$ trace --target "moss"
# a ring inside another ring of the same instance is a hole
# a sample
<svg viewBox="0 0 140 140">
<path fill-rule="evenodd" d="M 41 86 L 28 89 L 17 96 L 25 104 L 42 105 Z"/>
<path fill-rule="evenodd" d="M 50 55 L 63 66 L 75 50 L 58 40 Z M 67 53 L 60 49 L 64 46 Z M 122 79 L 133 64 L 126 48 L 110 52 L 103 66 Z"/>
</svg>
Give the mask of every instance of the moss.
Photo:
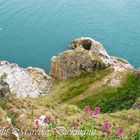
<svg viewBox="0 0 140 140">
<path fill-rule="evenodd" d="M 3 72 L 0 78 L 1 81 L 5 81 L 6 80 L 8 75 L 6 75 L 8 74 L 4 72 L 4 74 Z"/>
</svg>

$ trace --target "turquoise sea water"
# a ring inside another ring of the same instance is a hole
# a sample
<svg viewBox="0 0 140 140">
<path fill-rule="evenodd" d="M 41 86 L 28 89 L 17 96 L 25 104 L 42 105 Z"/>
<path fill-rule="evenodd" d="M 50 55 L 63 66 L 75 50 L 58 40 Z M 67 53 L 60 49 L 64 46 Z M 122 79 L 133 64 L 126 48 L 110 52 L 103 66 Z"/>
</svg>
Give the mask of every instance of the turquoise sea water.
<svg viewBox="0 0 140 140">
<path fill-rule="evenodd" d="M 12 62 L 18 63 L 21 67 L 26 67 L 31 65 L 43 68 L 47 71 L 49 71 L 50 63 L 50 58 L 54 55 L 56 55 L 62 51 L 66 50 L 70 41 L 75 38 L 82 36 L 88 36 L 93 38 L 102 43 L 111 55 L 119 56 L 127 59 L 131 63 L 135 66 L 140 66 L 140 0 L 80 0 L 37 0 L 0 0 L 0 60 L 8 60 Z"/>
</svg>

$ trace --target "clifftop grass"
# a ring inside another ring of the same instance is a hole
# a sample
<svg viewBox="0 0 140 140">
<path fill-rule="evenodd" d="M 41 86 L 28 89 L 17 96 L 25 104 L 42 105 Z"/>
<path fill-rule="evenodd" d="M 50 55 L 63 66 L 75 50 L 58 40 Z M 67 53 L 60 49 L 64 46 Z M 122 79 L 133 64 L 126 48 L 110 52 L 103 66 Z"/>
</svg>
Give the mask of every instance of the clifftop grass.
<svg viewBox="0 0 140 140">
<path fill-rule="evenodd" d="M 21 99 L 14 97 L 16 96 L 11 96 L 8 100 L 9 103 L 5 102 L 1 102 L 0 106 L 1 106 L 4 113 L 11 119 L 15 127 L 20 128 L 23 126 L 33 128 L 33 124 L 34 120 L 38 118 L 42 115 L 48 115 L 52 116 L 56 125 L 55 127 L 60 124 L 68 129 L 73 127 L 73 126 L 77 129 L 88 130 L 92 129 L 96 130 L 96 134 L 92 136 L 87 135 L 83 136 L 77 135 L 79 136 L 69 136 L 69 135 L 57 137 L 57 140 L 61 139 L 86 140 L 94 139 L 99 140 L 111 140 L 116 139 L 120 140 L 125 137 L 126 139 L 130 138 L 134 139 L 139 138 L 140 132 L 139 128 L 140 120 L 139 115 L 140 117 L 140 110 L 134 109 L 136 110 L 130 109 L 135 101 L 137 100 L 139 101 L 138 97 L 140 97 L 140 79 L 129 73 L 121 87 L 117 88 L 110 88 L 107 83 L 111 81 L 108 81 L 104 84 L 98 85 L 105 82 L 104 81 L 108 75 L 110 80 L 112 72 L 114 71 L 110 68 L 90 73 L 84 74 L 76 78 L 66 80 L 58 81 L 49 95 L 35 99 L 30 98 L 26 99 Z M 96 125 L 96 118 L 90 114 L 86 114 L 83 110 L 86 105 L 90 105 L 92 109 L 97 105 L 101 108 L 101 114 L 98 115 L 98 122 Z M 105 135 L 102 129 L 102 124 L 103 126 L 104 121 L 108 121 L 111 126 L 111 131 L 110 135 Z M 120 137 L 116 136 L 115 131 L 121 127 L 124 132 L 124 136 Z M 55 139 L 54 135 L 49 135 L 42 139 L 51 139 L 49 140 Z M 23 113 L 24 117 L 20 115 L 22 109 L 27 110 Z M 79 96 L 84 98 L 80 98 L 76 103 L 73 99 L 79 99 Z M 73 103 L 72 100 L 74 105 L 69 105 Z M 56 118 L 53 116 L 58 116 Z M 97 88 L 94 86 L 97 85 Z M 109 113 L 114 112 L 116 113 Z M 7 106 L 4 105 L 7 104 Z"/>
<path fill-rule="evenodd" d="M 139 96 L 140 98 L 140 79 L 136 77 L 136 76 L 132 74 L 128 74 L 124 83 L 122 86 L 116 89 L 109 87 L 108 87 L 104 90 L 95 95 L 91 96 L 87 98 L 86 98 L 77 104 L 82 110 L 87 104 L 91 105 L 92 108 L 96 107 L 94 106 L 99 106 L 102 110 L 102 112 L 113 112 L 124 109 L 128 109 L 132 108 L 133 105 L 136 101 Z"/>
<path fill-rule="evenodd" d="M 107 68 L 109 69 L 100 70 L 89 73 L 84 74 L 78 77 L 60 81 L 57 81 L 56 84 L 51 92 L 48 96 L 42 97 L 41 97 L 35 101 L 41 105 L 46 106 L 53 106 L 59 104 L 67 103 L 77 105 L 82 109 L 87 105 L 90 105 L 92 109 L 96 106 L 100 107 L 103 113 L 110 112 L 114 112 L 125 109 L 130 109 L 136 101 L 140 95 L 140 79 L 135 76 L 134 74 L 130 73 L 126 76 L 125 74 L 124 78 L 125 78 L 122 85 L 121 86 L 117 88 L 113 88 L 109 86 L 107 82 L 104 85 L 104 80 L 106 76 L 110 76 L 108 75 L 113 72 L 112 68 Z M 112 76 L 108 77 L 111 78 L 108 80 L 111 80 Z"/>
<path fill-rule="evenodd" d="M 78 77 L 65 80 L 59 81 L 57 81 L 53 89 L 48 95 L 49 96 L 43 97 L 41 97 L 36 101 L 43 105 L 45 104 L 47 105 L 51 104 L 51 105 L 60 103 L 69 102 L 69 100 L 73 99 L 79 95 L 81 95 L 86 92 L 90 85 L 96 82 L 101 80 L 102 78 L 106 76 L 110 73 L 112 72 L 112 68 L 109 68 L 107 69 L 95 71 L 89 73 L 85 73 Z"/>
</svg>

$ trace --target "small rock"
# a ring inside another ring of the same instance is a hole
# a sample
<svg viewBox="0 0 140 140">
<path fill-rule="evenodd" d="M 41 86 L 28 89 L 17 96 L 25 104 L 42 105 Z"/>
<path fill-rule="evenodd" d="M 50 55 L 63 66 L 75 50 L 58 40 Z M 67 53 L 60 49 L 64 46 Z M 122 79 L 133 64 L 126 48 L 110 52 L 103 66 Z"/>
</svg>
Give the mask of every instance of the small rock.
<svg viewBox="0 0 140 140">
<path fill-rule="evenodd" d="M 138 102 L 139 103 L 135 103 L 133 106 L 134 109 L 140 109 L 140 103 Z"/>
<path fill-rule="evenodd" d="M 9 86 L 6 82 L 2 81 L 0 81 L 0 98 L 6 97 L 7 96 L 11 94 L 9 87 Z"/>
</svg>

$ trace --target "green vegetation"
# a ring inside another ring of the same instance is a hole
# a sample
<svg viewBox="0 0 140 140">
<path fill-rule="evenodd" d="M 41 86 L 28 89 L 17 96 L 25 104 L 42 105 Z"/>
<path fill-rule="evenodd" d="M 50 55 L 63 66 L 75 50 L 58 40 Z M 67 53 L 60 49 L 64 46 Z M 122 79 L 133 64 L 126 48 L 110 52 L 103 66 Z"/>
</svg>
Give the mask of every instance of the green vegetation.
<svg viewBox="0 0 140 140">
<path fill-rule="evenodd" d="M 60 96 L 62 102 L 64 102 L 68 100 L 73 98 L 78 95 L 81 94 L 87 90 L 90 85 L 91 84 L 100 79 L 104 76 L 108 74 L 111 70 L 110 69 L 106 69 L 104 70 L 99 70 L 95 72 L 96 71 L 89 73 L 87 73 L 75 78 L 70 79 L 67 81 L 69 86 L 68 85 L 66 92 L 65 90 L 65 94 L 62 94 L 61 97 Z"/>
<path fill-rule="evenodd" d="M 89 87 L 93 84 L 98 81 L 101 81 L 102 78 L 106 76 L 110 73 L 112 72 L 112 68 L 109 68 L 107 69 L 95 71 L 88 73 L 83 73 L 82 75 L 75 78 L 68 79 L 66 80 L 58 81 L 54 87 L 54 88 L 49 95 L 45 97 L 41 97 L 37 99 L 37 102 L 40 102 L 41 105 L 45 105 L 51 103 L 49 104 L 54 104 L 63 103 L 69 101 L 71 99 L 73 99 L 79 95 L 81 95 L 86 92 Z"/>
<path fill-rule="evenodd" d="M 135 140 L 140 140 L 140 127 L 134 135 Z"/>
<path fill-rule="evenodd" d="M 15 113 L 11 112 L 7 112 L 7 117 L 9 117 L 10 118 L 12 122 L 16 121 L 17 115 Z"/>
<path fill-rule="evenodd" d="M 0 98 L 0 107 L 4 109 L 6 109 L 7 105 L 7 101 L 8 103 L 7 99 Z"/>
<path fill-rule="evenodd" d="M 138 97 L 140 97 L 140 79 L 133 75 L 134 74 L 129 74 L 126 79 L 125 83 L 120 87 L 116 89 L 111 88 L 107 88 L 103 91 L 93 96 L 86 98 L 80 102 L 78 104 L 79 107 L 83 109 L 85 106 L 86 105 L 90 105 L 93 109 L 95 106 L 99 106 L 104 113 L 107 112 L 113 112 L 124 109 L 128 109 L 132 107 L 132 106 L 135 102 Z"/>
<path fill-rule="evenodd" d="M 36 99 L 29 98 L 25 99 L 20 99 L 13 96 L 8 97 L 8 105 L 5 99 L 0 100 L 0 108 L 1 106 L 4 113 L 3 118 L 5 120 L 7 115 L 10 119 L 11 118 L 13 126 L 19 128 L 22 126 L 27 127 L 34 129 L 42 128 L 41 123 L 39 127 L 32 123 L 37 119 L 38 119 L 43 115 L 50 117 L 51 121 L 47 126 L 52 127 L 52 131 L 43 139 L 49 139 L 64 140 L 62 139 L 71 140 L 89 140 L 93 139 L 100 140 L 121 140 L 126 139 L 139 140 L 140 136 L 139 124 L 140 122 L 140 110 L 136 109 L 130 109 L 135 101 L 139 102 L 140 92 L 140 80 L 132 74 L 124 75 L 125 79 L 126 78 L 122 86 L 118 88 L 112 88 L 106 85 L 110 85 L 110 81 L 113 72 L 111 68 L 108 69 L 81 75 L 83 76 L 61 81 L 59 81 L 53 89 L 52 93 L 47 96 L 40 97 Z M 85 131 L 89 130 L 95 130 L 95 134 L 91 135 L 86 134 L 84 135 L 69 135 L 71 134 L 57 136 L 57 134 L 54 135 L 53 129 L 59 127 L 60 125 L 65 127 L 67 131 L 75 128 L 75 130 L 81 130 Z M 109 125 L 109 134 L 103 130 L 103 125 L 106 120 Z M 97 105 L 101 108 L 100 114 L 92 115 L 93 111 Z M 26 120 L 23 125 L 23 121 L 20 117 L 20 113 L 22 109 L 22 111 L 27 110 L 23 113 Z M 89 104 L 91 108 L 89 113 L 87 113 L 82 109 Z M 69 101 L 80 98 L 76 103 L 74 101 L 75 105 L 71 105 Z M 118 128 L 122 129 L 122 135 L 116 134 L 116 130 L 118 130 Z M 29 137 L 22 135 L 21 134 L 21 138 L 28 139 Z M 49 106 L 48 102 L 49 100 L 54 104 Z M 33 137 L 38 139 L 41 137 L 33 136 Z M 103 84 L 105 79 L 107 81 Z M 81 94 L 83 98 L 80 99 Z M 2 107 L 6 107 L 5 109 Z M 109 113 L 114 112 L 116 113 Z"/>
<path fill-rule="evenodd" d="M 123 77 L 119 79 L 122 83 L 120 87 L 116 88 L 112 88 L 109 86 L 112 79 L 113 72 L 114 72 L 112 68 L 102 70 L 94 71 L 90 73 L 85 73 L 78 77 L 60 81 L 57 81 L 51 93 L 46 96 L 41 97 L 34 99 L 31 98 L 23 99 L 16 98 L 15 95 L 11 95 L 7 100 L 5 98 L 0 100 L 0 106 L 3 113 L 3 119 L 0 120 L 6 119 L 6 115 L 11 119 L 13 126 L 19 128 L 23 125 L 23 126 L 35 129 L 42 128 L 41 123 L 39 127 L 34 122 L 35 120 L 40 118 L 40 116 L 45 115 L 49 117 L 51 121 L 46 126 L 52 127 L 52 131 L 43 139 L 49 139 L 64 140 L 62 139 L 71 140 L 89 140 L 93 139 L 100 140 L 121 140 L 126 139 L 139 140 L 140 136 L 140 131 L 139 127 L 140 119 L 140 110 L 136 109 L 131 109 L 133 104 L 140 101 L 140 80 L 134 75 L 132 73 L 127 75 L 123 73 L 118 73 L 113 77 L 117 79 L 121 76 Z M 75 128 L 75 130 L 81 130 L 85 131 L 90 130 L 95 130 L 95 134 L 91 135 L 86 134 L 84 135 L 73 135 L 69 134 L 65 135 L 60 135 L 54 134 L 53 129 L 59 127 L 60 125 L 65 127 L 67 131 Z M 103 128 L 103 125 L 106 120 L 109 125 L 109 133 L 105 132 Z M 95 116 L 93 112 L 96 106 L 98 106 L 101 108 L 101 112 Z M 83 111 L 88 104 L 91 108 L 89 114 Z M 26 121 L 23 122 L 20 115 L 21 111 L 23 111 Z M 115 132 L 119 129 L 122 129 L 122 134 L 118 134 Z M 21 135 L 22 138 L 27 139 L 29 138 L 27 136 Z M 34 137 L 39 139 L 36 135 Z"/>
<path fill-rule="evenodd" d="M 100 71 L 96 72 L 94 72 L 89 74 L 85 74 L 76 78 L 72 79 L 69 80 L 69 87 L 67 89 L 66 94 L 62 95 L 61 94 L 61 98 L 60 96 L 62 102 L 63 102 L 75 97 L 76 96 L 83 93 L 89 86 L 91 84 L 102 77 L 102 76 L 107 74 L 107 71 L 102 72 Z"/>
</svg>

